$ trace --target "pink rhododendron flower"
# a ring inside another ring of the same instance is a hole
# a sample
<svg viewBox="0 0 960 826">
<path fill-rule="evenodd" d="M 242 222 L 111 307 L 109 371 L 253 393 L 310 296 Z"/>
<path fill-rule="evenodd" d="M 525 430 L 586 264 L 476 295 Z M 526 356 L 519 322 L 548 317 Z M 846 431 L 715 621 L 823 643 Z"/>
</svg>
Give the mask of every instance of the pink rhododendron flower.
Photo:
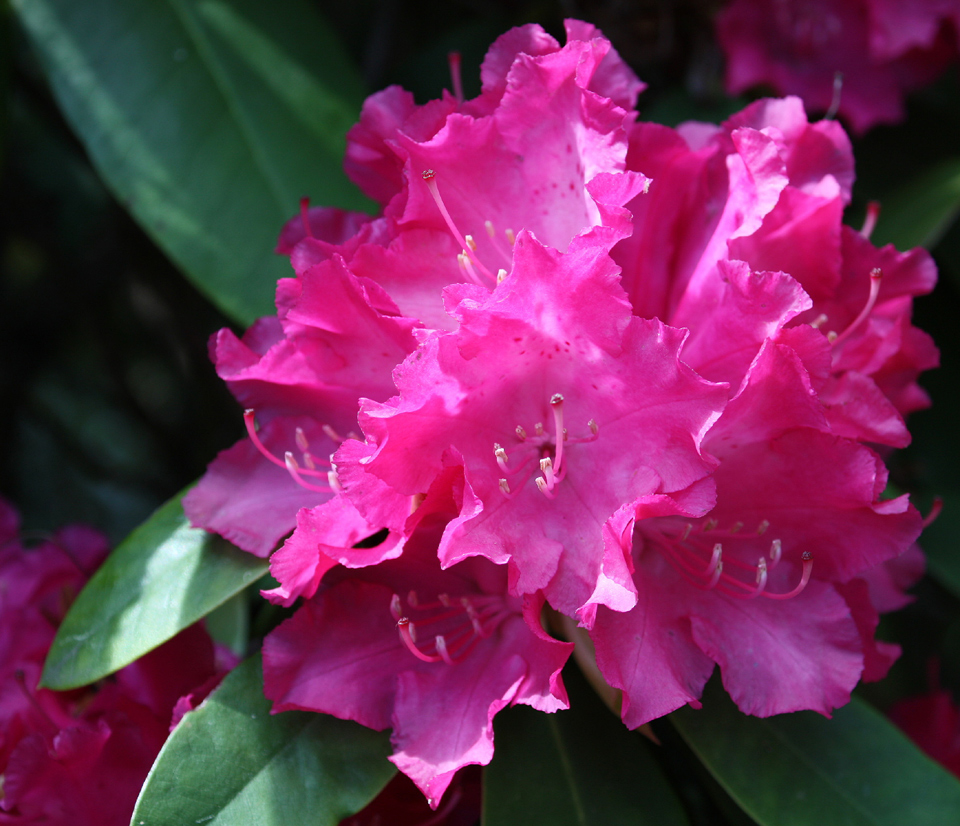
<svg viewBox="0 0 960 826">
<path fill-rule="evenodd" d="M 63 826 L 125 826 L 129 821 L 139 790 L 170 729 L 177 699 L 200 686 L 209 692 L 216 670 L 213 642 L 200 626 L 192 627 L 98 685 L 66 692 L 37 688 L 45 656 L 68 606 L 109 550 L 104 536 L 84 526 L 69 526 L 29 548 L 18 536 L 18 516 L 9 504 L 0 499 L 0 777 L 0 824 L 22 825 L 39 823 Z M 179 716 L 202 697 L 194 690 L 192 700 L 179 703 Z"/>
<path fill-rule="evenodd" d="M 920 517 L 904 497 L 882 500 L 887 470 L 870 445 L 901 446 L 910 438 L 902 417 L 927 403 L 916 376 L 936 362 L 936 349 L 910 322 L 912 298 L 932 288 L 936 273 L 926 253 L 879 249 L 840 222 L 854 182 L 850 142 L 837 122 L 809 123 L 798 98 L 757 102 L 722 125 L 686 124 L 675 130 L 638 121 L 633 106 L 641 85 L 592 27 L 569 22 L 563 48 L 535 25 L 513 30 L 496 41 L 482 67 L 482 93 L 471 102 L 449 95 L 420 107 L 396 87 L 371 97 L 348 141 L 347 172 L 383 209 L 377 218 L 306 206 L 280 237 L 297 277 L 279 282 L 276 318 L 259 321 L 242 339 L 221 331 L 212 347 L 219 372 L 246 408 L 248 438 L 220 456 L 184 504 L 192 521 L 266 557 L 278 584 L 266 597 L 299 610 L 264 641 L 265 690 L 275 709 L 313 709 L 393 732 L 394 760 L 436 807 L 458 768 L 491 760 L 493 716 L 507 704 L 524 703 L 549 712 L 567 704 L 559 672 L 572 647 L 546 635 L 540 623 L 544 604 L 588 630 L 603 678 L 623 692 L 623 718 L 631 728 L 697 699 L 715 665 L 739 707 L 758 716 L 809 708 L 826 714 L 846 701 L 858 680 L 880 678 L 899 652 L 874 638 L 879 611 L 900 606 L 915 575 Z"/>
<path fill-rule="evenodd" d="M 904 95 L 934 80 L 956 53 L 955 34 L 943 23 L 960 17 L 960 5 L 954 0 L 928 0 L 908 3 L 886 0 L 734 0 L 717 17 L 717 35 L 727 59 L 726 85 L 730 94 L 738 94 L 754 86 L 768 85 L 779 93 L 800 95 L 810 110 L 828 111 L 839 91 L 839 111 L 860 134 L 876 124 L 902 120 Z M 837 72 L 842 76 L 842 88 L 834 88 Z"/>
<path fill-rule="evenodd" d="M 559 673 L 573 646 L 550 638 L 538 624 L 543 597 L 522 599 L 508 594 L 506 568 L 476 557 L 441 570 L 436 549 L 448 518 L 461 509 L 456 499 L 467 495 L 462 470 L 449 468 L 414 515 L 417 523 L 400 559 L 348 572 L 342 568 L 292 617 L 267 637 L 263 652 L 266 695 L 274 701 L 274 710 L 303 709 L 329 713 L 377 729 L 392 728 L 393 762 L 418 785 L 435 809 L 457 770 L 468 764 L 487 764 L 493 755 L 493 716 L 503 707 L 520 703 L 550 712 L 569 705 Z"/>
</svg>

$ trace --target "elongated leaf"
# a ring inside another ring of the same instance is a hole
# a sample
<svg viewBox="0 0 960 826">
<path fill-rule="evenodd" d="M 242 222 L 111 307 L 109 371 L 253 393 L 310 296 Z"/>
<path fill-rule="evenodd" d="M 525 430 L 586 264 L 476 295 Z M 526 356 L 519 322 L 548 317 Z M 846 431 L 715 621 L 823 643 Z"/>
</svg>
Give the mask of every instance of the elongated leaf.
<svg viewBox="0 0 960 826">
<path fill-rule="evenodd" d="M 627 731 L 619 720 L 600 703 L 578 674 L 570 669 L 564 674 L 571 696 L 571 709 L 548 715 L 523 706 L 503 710 L 495 720 L 495 756 L 484 774 L 483 826 L 609 826 L 615 824 L 678 826 L 688 823 L 677 798 L 651 753 L 651 746 L 639 733 Z"/>
<path fill-rule="evenodd" d="M 269 713 L 270 702 L 263 697 L 260 659 L 258 655 L 242 663 L 197 710 L 186 715 L 165 744 L 143 786 L 131 820 L 133 826 L 180 826 L 199 822 L 208 826 L 330 826 L 365 807 L 396 771 L 386 758 L 390 751 L 388 736 L 326 715 L 303 712 Z"/>
<path fill-rule="evenodd" d="M 748 814 L 762 826 L 904 826 L 937 826 L 960 822 L 960 782 L 920 752 L 898 729 L 872 707 L 857 698 L 836 712 L 832 721 L 810 711 L 761 719 L 741 714 L 715 681 L 708 688 L 702 710 L 680 709 L 669 718 L 711 773 Z"/>
<path fill-rule="evenodd" d="M 356 118 L 362 98 L 361 84 L 344 54 L 307 0 L 83 0 L 13 0 L 13 5 L 39 53 L 59 103 L 108 185 L 164 250 L 221 309 L 243 324 L 271 311 L 276 278 L 289 274 L 288 266 L 271 253 L 281 225 L 297 211 L 299 197 L 310 196 L 315 203 L 362 209 L 367 203 L 343 174 L 341 166 L 345 131 Z"/>
<path fill-rule="evenodd" d="M 919 245 L 931 249 L 950 227 L 960 210 L 960 159 L 952 158 L 939 163 L 883 200 L 880 218 L 871 240 L 878 244 L 892 243 L 902 251 Z"/>
<path fill-rule="evenodd" d="M 215 609 L 266 571 L 267 562 L 239 550 L 215 535 L 190 527 L 180 505 L 182 493 L 161 507 L 114 550 L 77 598 L 63 622 L 48 655 L 41 683 L 51 689 L 63 690 L 88 684 L 125 666 Z"/>
</svg>

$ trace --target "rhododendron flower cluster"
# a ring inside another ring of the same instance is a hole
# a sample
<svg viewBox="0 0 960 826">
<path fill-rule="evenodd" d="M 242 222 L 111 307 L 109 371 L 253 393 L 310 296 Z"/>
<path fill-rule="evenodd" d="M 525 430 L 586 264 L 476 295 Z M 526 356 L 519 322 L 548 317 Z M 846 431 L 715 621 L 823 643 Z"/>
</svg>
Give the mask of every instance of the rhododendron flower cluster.
<svg viewBox="0 0 960 826">
<path fill-rule="evenodd" d="M 956 56 L 960 16 L 960 4 L 954 0 L 924 0 L 920 2 L 899 2 L 888 0 L 733 0 L 717 15 L 717 36 L 726 58 L 726 84 L 729 94 L 738 94 L 758 85 L 770 86 L 781 94 L 798 94 L 811 110 L 824 112 L 837 108 L 859 134 L 879 123 L 894 123 L 904 118 L 904 96 L 934 80 Z"/>
<path fill-rule="evenodd" d="M 597 30 L 570 20 L 564 47 L 534 24 L 510 31 L 493 44 L 481 69 L 482 91 L 473 101 L 449 95 L 420 107 L 398 87 L 371 96 L 348 139 L 346 171 L 383 209 L 377 218 L 306 205 L 280 236 L 296 275 L 278 283 L 276 316 L 258 321 L 242 339 L 222 330 L 211 346 L 218 371 L 244 406 L 248 437 L 219 456 L 183 504 L 194 524 L 220 533 L 250 552 L 267 557 L 279 586 L 264 595 L 282 605 L 303 605 L 264 642 L 265 691 L 276 709 L 323 711 L 393 733 L 394 761 L 436 805 L 459 768 L 491 760 L 495 713 L 519 702 L 550 713 L 568 705 L 560 672 L 574 645 L 557 637 L 578 625 L 606 683 L 622 692 L 622 719 L 632 728 L 698 700 L 715 665 L 740 709 L 762 716 L 808 708 L 825 714 L 848 701 L 856 682 L 885 675 L 898 650 L 873 638 L 879 612 L 905 604 L 904 590 L 923 570 L 915 543 L 923 521 L 906 497 L 884 498 L 887 473 L 875 446 L 900 447 L 910 439 L 902 417 L 928 403 L 915 378 L 937 362 L 937 350 L 910 322 L 912 298 L 933 288 L 936 270 L 925 252 L 874 248 L 868 236 L 840 224 L 854 178 L 850 144 L 838 123 L 809 123 L 798 98 L 758 102 L 720 126 L 692 123 L 673 129 L 640 121 L 634 107 L 642 85 Z"/>
<path fill-rule="evenodd" d="M 0 824 L 55 824 L 59 826 L 125 826 L 129 821 L 139 790 L 170 729 L 214 687 L 218 679 L 213 641 L 200 626 L 194 626 L 97 685 L 62 693 L 37 687 L 44 660 L 58 626 L 71 602 L 109 550 L 105 538 L 91 528 L 73 524 L 42 540 L 30 542 L 19 535 L 19 516 L 9 504 L 0 498 L 0 786 Z"/>
</svg>

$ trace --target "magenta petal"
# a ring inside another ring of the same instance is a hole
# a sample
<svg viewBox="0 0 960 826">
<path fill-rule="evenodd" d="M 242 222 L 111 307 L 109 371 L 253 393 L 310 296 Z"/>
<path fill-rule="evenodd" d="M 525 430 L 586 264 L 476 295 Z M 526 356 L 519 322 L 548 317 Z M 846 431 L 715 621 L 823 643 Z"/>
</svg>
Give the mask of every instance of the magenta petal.
<svg viewBox="0 0 960 826">
<path fill-rule="evenodd" d="M 864 660 L 858 628 L 844 599 L 830 585 L 811 581 L 800 595 L 791 600 L 773 601 L 758 598 L 748 603 L 718 594 L 705 595 L 700 604 L 690 604 L 690 619 L 693 637 L 702 651 L 720 665 L 724 686 L 743 712 L 763 717 L 810 708 L 828 716 L 832 710 L 846 703 L 863 670 Z"/>
<path fill-rule="evenodd" d="M 862 680 L 866 682 L 874 682 L 884 678 L 893 664 L 898 658 L 901 652 L 901 646 L 876 640 L 875 634 L 879 620 L 878 610 L 871 601 L 869 585 L 863 580 L 858 578 L 837 586 L 837 590 L 846 602 L 860 634 L 864 660 Z"/>
<path fill-rule="evenodd" d="M 328 713 L 344 719 L 352 719 L 370 728 L 381 730 L 391 725 L 396 675 L 418 663 L 400 643 L 395 622 L 389 610 L 392 593 L 386 586 L 349 580 L 306 602 L 293 617 L 282 624 L 265 639 L 263 650 L 265 695 L 274 702 L 273 711 L 303 709 Z M 359 685 L 363 690 L 350 689 Z"/>
<path fill-rule="evenodd" d="M 184 510 L 193 525 L 218 533 L 241 548 L 262 557 L 269 555 L 279 540 L 293 529 L 299 509 L 312 507 L 332 495 L 305 489 L 292 478 L 289 472 L 266 459 L 248 437 L 217 456 L 197 485 L 183 499 Z M 296 427 L 300 426 L 313 444 L 322 444 L 326 438 L 315 421 L 308 419 L 292 419 L 284 417 L 272 420 L 260 430 L 259 437 L 275 456 L 282 457 L 288 449 L 300 456 L 295 440 Z"/>
<path fill-rule="evenodd" d="M 638 595 L 636 607 L 623 614 L 599 607 L 591 637 L 595 646 L 598 666 L 609 684 L 623 690 L 622 717 L 628 728 L 634 728 L 666 714 L 699 697 L 714 668 L 714 662 L 694 643 L 678 592 L 688 587 L 660 556 L 643 557 L 636 578 Z"/>
</svg>

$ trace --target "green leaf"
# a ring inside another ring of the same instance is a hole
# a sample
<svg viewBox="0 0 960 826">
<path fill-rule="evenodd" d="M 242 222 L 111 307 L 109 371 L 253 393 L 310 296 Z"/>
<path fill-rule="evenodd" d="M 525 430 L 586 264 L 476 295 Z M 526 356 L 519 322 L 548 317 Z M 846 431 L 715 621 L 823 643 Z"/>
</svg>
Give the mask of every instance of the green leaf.
<svg viewBox="0 0 960 826">
<path fill-rule="evenodd" d="M 931 249 L 949 229 L 960 210 L 960 158 L 951 158 L 941 162 L 893 192 L 883 199 L 880 217 L 872 237 L 873 242 L 878 245 L 893 243 L 900 251 L 919 246 Z"/>
<path fill-rule="evenodd" d="M 306 0 L 84 0 L 11 0 L 47 71 L 54 94 L 104 180 L 154 239 L 213 302 L 241 324 L 271 312 L 276 279 L 288 274 L 289 266 L 271 252 L 282 224 L 296 213 L 300 196 L 311 196 L 313 203 L 359 209 L 369 205 L 341 171 L 345 133 L 357 116 L 364 91 L 342 49 Z"/>
<path fill-rule="evenodd" d="M 242 657 L 246 654 L 249 637 L 249 609 L 248 590 L 243 590 L 232 597 L 208 614 L 205 619 L 205 625 L 208 632 L 214 640 L 226 646 L 237 655 Z"/>
<path fill-rule="evenodd" d="M 244 661 L 198 709 L 187 714 L 164 745 L 143 786 L 132 817 L 131 826 L 180 826 L 199 822 L 208 826 L 332 826 L 362 808 L 378 793 L 396 771 L 386 758 L 390 752 L 389 736 L 327 715 L 294 711 L 270 715 L 270 702 L 263 697 L 260 656 Z"/>
<path fill-rule="evenodd" d="M 54 690 L 65 690 L 90 683 L 125 666 L 201 618 L 265 573 L 267 562 L 237 549 L 216 535 L 190 527 L 181 507 L 182 492 L 162 506 L 111 553 L 77 598 L 63 622 L 48 655 L 41 684 Z"/>
<path fill-rule="evenodd" d="M 603 706 L 576 671 L 568 668 L 564 675 L 571 697 L 571 709 L 549 715 L 521 705 L 499 712 L 495 724 L 495 755 L 484 773 L 483 826 L 609 826 L 615 824 L 678 826 L 688 823 L 676 795 L 651 754 L 652 746 L 637 732 L 629 732 L 615 716 Z"/>
<path fill-rule="evenodd" d="M 687 706 L 669 717 L 685 740 L 727 792 L 760 826 L 905 826 L 936 826 L 960 822 L 960 782 L 923 754 L 900 731 L 871 706 L 856 697 L 830 720 L 810 711 L 762 719 L 743 715 L 713 680 L 707 690 L 702 711 L 694 711 Z"/>
</svg>

